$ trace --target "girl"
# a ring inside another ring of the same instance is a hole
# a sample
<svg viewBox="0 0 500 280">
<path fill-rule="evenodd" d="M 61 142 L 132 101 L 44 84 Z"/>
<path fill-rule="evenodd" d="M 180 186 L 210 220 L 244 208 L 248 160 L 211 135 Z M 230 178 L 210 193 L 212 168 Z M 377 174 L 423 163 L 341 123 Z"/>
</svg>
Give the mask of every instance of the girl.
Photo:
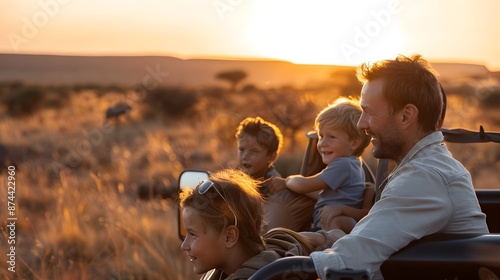
<svg viewBox="0 0 500 280">
<path fill-rule="evenodd" d="M 263 212 L 262 199 L 257 189 L 257 182 L 244 172 L 236 170 L 229 169 L 214 173 L 206 180 L 202 182 L 193 190 L 186 190 L 181 195 L 182 218 L 187 235 L 180 248 L 186 251 L 195 272 L 199 274 L 206 273 L 201 279 L 247 279 L 255 272 L 266 264 L 285 256 L 309 255 L 314 249 L 321 249 L 331 246 L 335 240 L 341 237 L 343 233 L 339 231 L 297 233 L 289 230 L 279 229 L 270 232 L 263 236 L 261 234 L 263 223 Z"/>
</svg>

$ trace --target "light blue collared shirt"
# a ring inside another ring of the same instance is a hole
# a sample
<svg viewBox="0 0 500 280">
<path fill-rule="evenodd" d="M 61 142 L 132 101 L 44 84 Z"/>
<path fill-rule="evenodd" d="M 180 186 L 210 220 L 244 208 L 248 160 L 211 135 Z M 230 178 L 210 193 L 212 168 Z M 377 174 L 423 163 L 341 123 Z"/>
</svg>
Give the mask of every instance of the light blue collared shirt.
<svg viewBox="0 0 500 280">
<path fill-rule="evenodd" d="M 408 245 L 412 241 L 417 240 L 428 235 L 438 233 L 465 234 L 469 233 L 484 234 L 488 233 L 485 214 L 481 210 L 473 186 L 470 174 L 460 162 L 453 158 L 443 142 L 444 138 L 442 133 L 438 131 L 426 136 L 415 145 L 389 176 L 386 185 L 381 194 L 381 199 L 374 204 L 368 215 L 357 223 L 352 232 L 335 242 L 331 249 L 311 253 L 318 275 L 324 279 L 324 268 L 326 264 L 335 269 L 367 269 L 371 279 L 383 279 L 380 270 L 381 264 L 394 253 Z"/>
</svg>

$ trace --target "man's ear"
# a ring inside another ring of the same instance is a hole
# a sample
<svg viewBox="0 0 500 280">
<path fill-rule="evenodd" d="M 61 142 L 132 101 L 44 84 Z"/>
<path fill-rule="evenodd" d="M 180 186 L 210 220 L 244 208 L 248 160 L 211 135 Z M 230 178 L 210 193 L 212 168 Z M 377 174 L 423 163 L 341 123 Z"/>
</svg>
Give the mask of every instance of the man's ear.
<svg viewBox="0 0 500 280">
<path fill-rule="evenodd" d="M 230 248 L 236 245 L 239 238 L 239 230 L 236 226 L 232 225 L 226 228 L 225 244 L 227 248 Z"/>
<path fill-rule="evenodd" d="M 400 122 L 403 127 L 407 127 L 414 124 L 418 121 L 418 113 L 419 113 L 418 109 L 415 105 L 411 104 L 407 104 L 401 111 L 401 118 Z"/>
</svg>

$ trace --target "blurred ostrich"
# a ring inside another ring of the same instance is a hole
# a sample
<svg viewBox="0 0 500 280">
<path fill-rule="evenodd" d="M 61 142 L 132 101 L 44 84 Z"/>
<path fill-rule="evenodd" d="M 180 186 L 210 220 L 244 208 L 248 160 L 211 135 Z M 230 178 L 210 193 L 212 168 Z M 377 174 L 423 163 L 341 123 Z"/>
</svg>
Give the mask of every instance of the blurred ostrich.
<svg viewBox="0 0 500 280">
<path fill-rule="evenodd" d="M 110 121 L 114 121 L 112 122 L 118 123 L 120 116 L 124 116 L 128 114 L 130 112 L 131 108 L 132 107 L 127 104 L 122 102 L 119 102 L 113 106 L 108 108 L 105 113 L 105 122 Z"/>
</svg>

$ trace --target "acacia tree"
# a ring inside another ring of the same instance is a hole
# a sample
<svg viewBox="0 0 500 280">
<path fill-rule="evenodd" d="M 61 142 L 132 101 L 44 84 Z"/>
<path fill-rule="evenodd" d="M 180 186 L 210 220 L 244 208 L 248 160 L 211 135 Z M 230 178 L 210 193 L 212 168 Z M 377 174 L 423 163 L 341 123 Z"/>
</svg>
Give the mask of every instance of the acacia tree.
<svg viewBox="0 0 500 280">
<path fill-rule="evenodd" d="M 304 94 L 297 90 L 293 89 L 283 89 L 279 91 L 264 95 L 265 101 L 265 105 L 272 114 L 272 116 L 278 126 L 282 128 L 282 132 L 290 144 L 288 150 L 293 152 L 297 151 L 297 145 L 298 141 L 296 137 L 306 127 L 312 127 L 318 109 L 314 101 L 314 96 L 309 94 Z"/>
<path fill-rule="evenodd" d="M 217 73 L 216 78 L 222 80 L 226 81 L 230 83 L 230 90 L 234 91 L 236 87 L 241 81 L 247 77 L 247 73 L 241 70 L 232 70 L 228 71 L 224 71 Z"/>
<path fill-rule="evenodd" d="M 342 96 L 359 96 L 362 86 L 356 77 L 356 69 L 352 67 L 348 67 L 344 68 L 340 68 L 330 73 L 331 81 L 334 86 L 338 87 Z"/>
</svg>

